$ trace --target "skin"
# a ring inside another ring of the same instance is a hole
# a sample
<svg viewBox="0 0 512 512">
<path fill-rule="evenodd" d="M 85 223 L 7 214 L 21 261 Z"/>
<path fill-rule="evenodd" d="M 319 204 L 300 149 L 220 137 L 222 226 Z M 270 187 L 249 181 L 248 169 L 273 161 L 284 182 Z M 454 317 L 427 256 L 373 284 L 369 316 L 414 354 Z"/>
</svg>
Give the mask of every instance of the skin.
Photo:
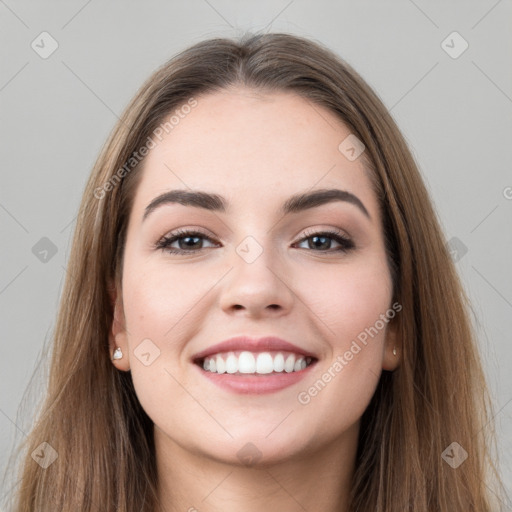
<svg viewBox="0 0 512 512">
<path fill-rule="evenodd" d="M 360 158 L 350 162 L 337 148 L 351 131 L 330 111 L 289 92 L 263 93 L 239 87 L 198 97 L 198 104 L 147 156 L 129 220 L 121 290 L 114 292 L 115 312 L 110 348 L 121 347 L 124 357 L 112 362 L 120 371 L 131 371 L 138 399 L 154 423 L 160 499 L 166 511 L 284 511 L 321 510 L 325 512 L 346 511 L 361 417 L 375 391 L 382 369 L 393 371 L 399 363 L 399 349 L 393 321 L 380 330 L 307 405 L 299 403 L 297 395 L 314 384 L 350 347 L 353 340 L 392 306 L 392 287 L 377 201 Z M 319 359 L 310 376 L 283 390 L 263 395 L 241 395 L 219 388 L 198 372 L 191 362 L 192 355 L 227 338 L 244 334 L 253 336 L 276 335 L 315 353 Z M 336 201 L 284 217 L 278 211 L 289 195 L 321 188 L 339 188 L 357 195 L 371 215 L 370 220 L 352 203 Z M 153 198 L 171 189 L 200 190 L 223 195 L 230 203 L 225 214 L 179 204 L 161 205 L 142 222 L 143 211 Z M 203 248 L 190 255 L 174 255 L 153 247 L 159 240 L 179 228 L 200 229 L 213 239 L 202 239 Z M 303 236 L 330 228 L 341 230 L 356 246 L 350 252 L 334 251 L 340 246 L 333 238 L 329 249 L 318 249 Z M 235 250 L 246 236 L 252 236 L 264 251 L 249 265 Z M 143 339 L 151 339 L 150 353 L 161 353 L 148 367 L 133 353 Z M 236 453 L 249 442 L 261 453 L 255 465 L 245 467 Z"/>
</svg>

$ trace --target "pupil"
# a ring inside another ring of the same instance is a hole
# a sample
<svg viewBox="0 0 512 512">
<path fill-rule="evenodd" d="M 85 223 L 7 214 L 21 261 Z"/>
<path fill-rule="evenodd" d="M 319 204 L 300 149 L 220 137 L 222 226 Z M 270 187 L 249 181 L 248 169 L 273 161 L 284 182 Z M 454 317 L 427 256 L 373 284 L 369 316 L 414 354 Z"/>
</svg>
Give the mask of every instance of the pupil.
<svg viewBox="0 0 512 512">
<path fill-rule="evenodd" d="M 185 242 L 186 240 L 190 241 L 191 240 L 196 240 L 196 244 L 199 239 L 201 238 L 196 236 L 195 237 L 191 236 L 187 236 L 187 237 L 181 239 L 181 242 L 184 242 L 188 249 L 194 245 L 193 241 L 192 243 L 189 243 Z"/>
<path fill-rule="evenodd" d="M 320 237 L 321 236 L 315 236 L 311 238 L 313 239 L 316 249 L 324 245 L 325 246 L 324 248 L 328 249 L 329 243 L 325 241 L 330 239 L 329 238 L 324 236 Z M 319 240 L 323 240 L 323 245 L 322 243 L 322 241 L 319 245 L 315 242 Z"/>
</svg>

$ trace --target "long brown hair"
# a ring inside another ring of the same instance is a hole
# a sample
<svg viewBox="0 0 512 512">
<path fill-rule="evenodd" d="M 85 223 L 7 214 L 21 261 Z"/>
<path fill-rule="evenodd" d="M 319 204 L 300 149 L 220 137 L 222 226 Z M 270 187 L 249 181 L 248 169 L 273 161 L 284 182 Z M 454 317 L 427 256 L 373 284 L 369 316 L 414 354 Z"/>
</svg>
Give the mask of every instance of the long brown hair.
<svg viewBox="0 0 512 512">
<path fill-rule="evenodd" d="M 493 512 L 488 483 L 496 481 L 495 493 L 503 490 L 491 452 L 495 444 L 492 409 L 469 312 L 470 306 L 445 243 L 440 224 L 416 164 L 396 124 L 376 94 L 349 65 L 319 43 L 288 34 L 268 34 L 247 34 L 238 40 L 218 38 L 201 42 L 183 51 L 157 70 L 143 85 L 123 113 L 102 150 L 87 183 L 78 215 L 54 336 L 47 394 L 35 424 L 25 441 L 16 494 L 15 512 L 86 511 L 154 512 L 157 507 L 157 483 L 152 423 L 136 398 L 130 372 L 119 372 L 110 361 L 109 338 L 114 309 L 109 292 L 121 283 L 121 268 L 128 219 L 141 165 L 138 150 L 158 133 L 158 127 L 175 111 L 209 93 L 240 84 L 261 91 L 289 91 L 334 112 L 365 145 L 364 162 L 380 205 L 388 259 L 394 285 L 394 297 L 403 307 L 396 319 L 401 347 L 401 364 L 395 372 L 383 371 L 376 391 L 362 418 L 350 511 Z M 55 462 L 44 470 L 31 455 L 45 441 L 59 454 Z M 469 456 L 457 469 L 451 466 L 441 454 L 456 441 Z"/>
</svg>

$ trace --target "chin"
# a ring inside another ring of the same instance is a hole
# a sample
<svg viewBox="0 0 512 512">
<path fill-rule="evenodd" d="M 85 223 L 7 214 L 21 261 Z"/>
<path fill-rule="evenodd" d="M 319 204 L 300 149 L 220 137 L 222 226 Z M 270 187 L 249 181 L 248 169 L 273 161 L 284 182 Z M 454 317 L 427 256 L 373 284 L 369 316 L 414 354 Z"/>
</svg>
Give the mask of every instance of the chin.
<svg viewBox="0 0 512 512">
<path fill-rule="evenodd" d="M 280 437 L 276 435 L 274 439 L 270 439 L 273 434 L 266 438 L 260 434 L 256 435 L 247 434 L 245 435 L 239 435 L 225 443 L 216 443 L 216 447 L 212 449 L 212 445 L 205 446 L 203 454 L 207 457 L 226 464 L 244 467 L 263 467 L 278 464 L 289 460 L 295 457 L 301 457 L 301 452 L 304 446 L 293 441 L 288 434 L 284 437 Z"/>
</svg>

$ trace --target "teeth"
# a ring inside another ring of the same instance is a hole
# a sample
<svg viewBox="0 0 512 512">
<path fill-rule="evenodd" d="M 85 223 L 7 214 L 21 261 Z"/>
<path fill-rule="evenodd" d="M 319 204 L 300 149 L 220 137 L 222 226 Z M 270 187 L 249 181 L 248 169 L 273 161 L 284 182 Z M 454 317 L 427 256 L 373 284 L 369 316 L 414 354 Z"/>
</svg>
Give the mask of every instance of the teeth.
<svg viewBox="0 0 512 512">
<path fill-rule="evenodd" d="M 284 372 L 288 373 L 300 371 L 306 368 L 312 362 L 312 358 L 290 353 L 286 355 L 281 352 L 268 352 L 252 353 L 248 351 L 243 351 L 237 354 L 231 352 L 222 355 L 218 354 L 211 357 L 206 357 L 203 362 L 203 370 L 221 374 L 225 373 L 232 374 L 236 373 L 245 374 L 261 374 L 280 373 Z"/>
<path fill-rule="evenodd" d="M 216 369 L 217 373 L 221 374 L 226 372 L 226 364 L 223 359 L 220 355 L 217 355 L 216 360 L 215 358 L 216 364 Z"/>
<path fill-rule="evenodd" d="M 274 358 L 273 364 L 273 368 L 275 372 L 282 372 L 284 369 L 285 364 L 284 357 L 282 353 L 278 353 Z"/>
<path fill-rule="evenodd" d="M 259 353 L 256 362 L 256 372 L 260 374 L 265 374 L 272 373 L 274 370 L 273 361 L 272 356 L 268 353 Z"/>
<path fill-rule="evenodd" d="M 293 355 L 289 355 L 286 360 L 285 363 L 284 368 L 285 372 L 289 373 L 293 371 L 294 371 L 295 356 Z"/>
<path fill-rule="evenodd" d="M 294 367 L 294 371 L 299 371 L 305 368 L 306 367 L 306 363 L 304 359 L 305 358 L 300 358 L 300 359 L 296 361 Z"/>
<path fill-rule="evenodd" d="M 245 351 L 240 354 L 238 362 L 238 371 L 241 373 L 255 373 L 256 369 L 256 361 L 254 355 L 250 352 Z"/>
<path fill-rule="evenodd" d="M 236 373 L 238 370 L 238 359 L 233 353 L 229 353 L 226 362 L 226 371 L 231 374 Z M 207 357 L 206 360 L 208 359 Z"/>
</svg>

